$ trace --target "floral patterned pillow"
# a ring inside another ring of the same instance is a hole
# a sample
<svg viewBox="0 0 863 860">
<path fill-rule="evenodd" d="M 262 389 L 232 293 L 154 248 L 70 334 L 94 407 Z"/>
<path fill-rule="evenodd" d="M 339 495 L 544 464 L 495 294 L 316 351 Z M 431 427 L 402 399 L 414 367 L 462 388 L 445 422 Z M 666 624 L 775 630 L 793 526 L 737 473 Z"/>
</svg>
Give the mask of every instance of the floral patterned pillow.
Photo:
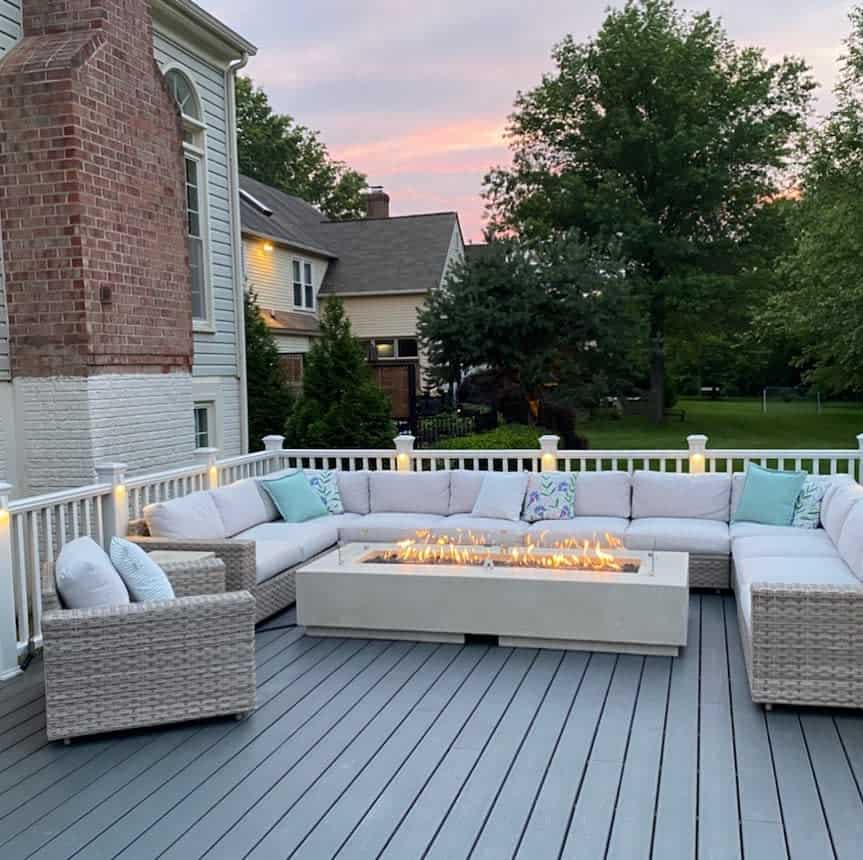
<svg viewBox="0 0 863 860">
<path fill-rule="evenodd" d="M 337 472 L 330 470 L 323 470 L 318 472 L 308 473 L 307 477 L 311 486 L 317 493 L 330 514 L 342 514 L 344 509 L 339 489 Z"/>
<path fill-rule="evenodd" d="M 820 512 L 822 500 L 830 484 L 830 478 L 807 477 L 795 503 L 793 517 L 791 525 L 798 528 L 817 529 L 820 524 Z"/>
<path fill-rule="evenodd" d="M 550 472 L 530 476 L 524 506 L 523 519 L 529 523 L 544 520 L 574 519 L 575 474 Z"/>
</svg>

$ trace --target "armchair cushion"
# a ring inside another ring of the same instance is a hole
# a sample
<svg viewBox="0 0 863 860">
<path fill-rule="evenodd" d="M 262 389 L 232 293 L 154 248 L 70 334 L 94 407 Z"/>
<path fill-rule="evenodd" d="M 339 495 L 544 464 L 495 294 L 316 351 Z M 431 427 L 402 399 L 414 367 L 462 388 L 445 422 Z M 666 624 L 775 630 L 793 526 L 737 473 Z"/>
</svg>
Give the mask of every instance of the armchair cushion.
<svg viewBox="0 0 863 860">
<path fill-rule="evenodd" d="M 130 601 L 127 589 L 107 554 L 89 537 L 80 537 L 65 545 L 61 550 L 56 562 L 55 579 L 58 593 L 64 606 L 69 609 L 83 609 L 127 605 Z"/>
<path fill-rule="evenodd" d="M 123 581 L 133 601 L 138 602 L 173 599 L 175 595 L 172 585 L 162 568 L 139 546 L 129 541 L 115 536 L 111 538 L 110 551 L 110 559 Z"/>
<path fill-rule="evenodd" d="M 220 539 L 227 536 L 226 528 L 210 491 L 200 491 L 167 501 L 154 503 L 146 506 L 143 513 L 150 535 L 154 537 L 200 539 Z"/>
<path fill-rule="evenodd" d="M 838 552 L 857 578 L 863 581 L 863 501 L 858 501 L 851 509 L 843 524 L 838 543 Z"/>
<path fill-rule="evenodd" d="M 849 482 L 837 485 L 829 490 L 824 499 L 822 506 L 822 520 L 824 527 L 834 543 L 838 545 L 845 522 L 852 509 L 863 497 L 863 488 L 858 484 Z"/>
</svg>

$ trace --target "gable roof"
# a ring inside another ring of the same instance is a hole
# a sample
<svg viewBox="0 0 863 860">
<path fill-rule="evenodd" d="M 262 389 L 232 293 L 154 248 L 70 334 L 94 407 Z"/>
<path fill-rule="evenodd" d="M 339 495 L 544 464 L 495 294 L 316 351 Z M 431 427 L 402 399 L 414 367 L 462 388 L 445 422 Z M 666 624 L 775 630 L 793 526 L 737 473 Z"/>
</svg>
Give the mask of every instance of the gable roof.
<svg viewBox="0 0 863 860">
<path fill-rule="evenodd" d="M 328 257 L 331 261 L 320 290 L 321 295 L 405 294 L 425 292 L 438 286 L 444 273 L 454 230 L 460 230 L 457 213 L 450 212 L 339 221 L 326 220 L 321 212 L 306 202 L 247 177 L 240 176 L 242 231 L 298 249 Z M 267 214 L 256 203 L 264 205 L 272 214 Z"/>
<path fill-rule="evenodd" d="M 321 295 L 389 293 L 412 293 L 425 292 L 438 286 L 444 273 L 454 229 L 458 226 L 457 214 L 450 212 L 433 214 L 333 222 L 326 223 L 331 244 L 339 250 L 338 260 L 329 267 L 320 291 Z"/>
</svg>

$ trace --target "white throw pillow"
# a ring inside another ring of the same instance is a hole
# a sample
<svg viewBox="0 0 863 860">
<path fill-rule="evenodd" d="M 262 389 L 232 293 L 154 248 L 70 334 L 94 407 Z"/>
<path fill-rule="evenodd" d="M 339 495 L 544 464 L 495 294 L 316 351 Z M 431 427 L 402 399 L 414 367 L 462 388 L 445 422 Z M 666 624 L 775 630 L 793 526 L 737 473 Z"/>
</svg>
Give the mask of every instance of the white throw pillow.
<svg viewBox="0 0 863 860">
<path fill-rule="evenodd" d="M 224 535 L 230 537 L 262 523 L 272 521 L 277 518 L 278 512 L 257 479 L 249 478 L 209 491 L 224 528 Z"/>
<path fill-rule="evenodd" d="M 123 581 L 134 602 L 140 602 L 175 599 L 175 592 L 168 578 L 160 566 L 155 563 L 141 547 L 129 541 L 115 536 L 111 539 L 110 550 L 110 559 Z"/>
<path fill-rule="evenodd" d="M 211 492 L 207 491 L 199 491 L 173 500 L 151 504 L 145 507 L 143 513 L 150 535 L 154 537 L 200 539 L 222 539 L 228 535 Z"/>
<path fill-rule="evenodd" d="M 449 514 L 462 514 L 471 512 L 481 489 L 483 478 L 486 473 L 478 470 L 466 470 L 459 469 L 450 471 L 450 497 Z"/>
<path fill-rule="evenodd" d="M 62 604 L 69 609 L 80 609 L 124 605 L 130 602 L 128 593 L 122 579 L 101 547 L 89 537 L 80 537 L 65 545 L 60 552 L 55 564 L 55 581 Z"/>
<path fill-rule="evenodd" d="M 529 479 L 527 474 L 523 473 L 512 474 L 508 473 L 486 473 L 483 478 L 482 486 L 471 513 L 472 517 L 483 517 L 519 521 Z"/>
</svg>

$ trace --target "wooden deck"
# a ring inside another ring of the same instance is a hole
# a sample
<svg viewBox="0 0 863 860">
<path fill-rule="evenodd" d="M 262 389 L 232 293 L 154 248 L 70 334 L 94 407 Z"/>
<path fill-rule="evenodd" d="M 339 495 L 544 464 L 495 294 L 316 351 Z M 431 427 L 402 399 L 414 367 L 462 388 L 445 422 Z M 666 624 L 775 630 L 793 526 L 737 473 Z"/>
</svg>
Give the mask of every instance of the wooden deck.
<svg viewBox="0 0 863 860">
<path fill-rule="evenodd" d="M 39 665 L 0 690 L 0 859 L 29 858 L 265 858 L 426 858 L 486 860 L 564 858 L 658 858 L 733 858 L 815 860 L 863 857 L 863 714 L 780 709 L 768 714 L 750 702 L 732 597 L 692 595 L 689 648 L 677 659 L 499 648 L 308 638 L 286 613 L 258 633 L 258 711 L 244 723 L 227 720 L 77 741 L 68 747 L 45 741 Z"/>
</svg>

